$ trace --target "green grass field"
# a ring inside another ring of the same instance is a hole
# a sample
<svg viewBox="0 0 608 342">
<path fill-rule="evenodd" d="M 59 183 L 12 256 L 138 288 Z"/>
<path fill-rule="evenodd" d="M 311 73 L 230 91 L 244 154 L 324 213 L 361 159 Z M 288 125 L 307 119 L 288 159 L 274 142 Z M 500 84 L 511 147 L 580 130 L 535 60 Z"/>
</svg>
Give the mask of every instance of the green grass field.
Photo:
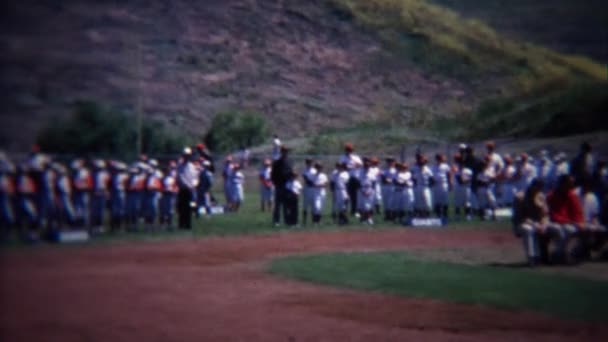
<svg viewBox="0 0 608 342">
<path fill-rule="evenodd" d="M 263 234 L 270 234 L 280 232 L 294 232 L 350 230 L 359 230 L 410 229 L 398 224 L 383 222 L 380 214 L 376 216 L 376 224 L 372 226 L 360 224 L 355 218 L 351 218 L 351 224 L 344 226 L 340 226 L 332 222 L 330 196 L 329 191 L 324 208 L 325 208 L 321 224 L 316 226 L 312 225 L 309 216 L 307 225 L 301 225 L 297 228 L 290 228 L 283 225 L 275 228 L 272 224 L 272 217 L 270 212 L 260 212 L 259 195 L 255 190 L 255 181 L 252 177 L 248 177 L 248 190 L 245 195 L 245 201 L 239 212 L 193 218 L 193 227 L 192 231 L 174 230 L 168 231 L 163 228 L 155 227 L 150 230 L 144 230 L 142 225 L 138 231 L 134 232 L 104 233 L 96 236 L 88 243 L 104 243 L 120 241 L 156 240 L 157 241 L 177 239 L 202 238 L 209 236 L 229 236 Z M 454 222 L 445 229 L 510 229 L 509 221 L 499 221 L 491 224 L 477 220 L 469 222 Z M 20 246 L 24 245 L 14 236 L 10 236 L 7 242 L 0 246 Z M 223 203 L 222 195 L 219 190 L 215 190 L 214 194 L 221 203 Z M 174 225 L 177 225 L 177 214 L 174 218 Z"/>
<path fill-rule="evenodd" d="M 605 295 L 608 282 L 560 275 L 538 273 L 528 269 L 514 269 L 475 265 L 467 265 L 427 260 L 401 252 L 384 252 L 382 253 L 344 253 L 288 257 L 274 261 L 269 268 L 269 272 L 283 276 L 328 285 L 420 298 L 430 298 L 446 301 L 488 306 L 514 310 L 531 310 L 570 319 L 594 321 L 608 321 L 608 299 Z"/>
</svg>

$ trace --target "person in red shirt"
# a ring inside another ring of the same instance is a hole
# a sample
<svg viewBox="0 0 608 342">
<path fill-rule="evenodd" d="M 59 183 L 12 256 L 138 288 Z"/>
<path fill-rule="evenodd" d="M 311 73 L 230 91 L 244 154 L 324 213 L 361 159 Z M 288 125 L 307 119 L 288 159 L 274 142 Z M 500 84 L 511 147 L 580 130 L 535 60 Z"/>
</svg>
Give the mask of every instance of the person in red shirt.
<svg viewBox="0 0 608 342">
<path fill-rule="evenodd" d="M 583 210 L 579 199 L 574 190 L 574 181 L 572 177 L 568 175 L 562 175 L 558 179 L 555 189 L 548 195 L 547 200 L 549 208 L 549 216 L 551 223 L 549 229 L 551 236 L 557 240 L 557 244 L 555 253 L 553 257 L 555 262 L 566 262 L 580 254 L 583 244 L 584 219 Z M 578 237 L 578 244 L 570 252 L 568 247 L 575 237 Z"/>
</svg>

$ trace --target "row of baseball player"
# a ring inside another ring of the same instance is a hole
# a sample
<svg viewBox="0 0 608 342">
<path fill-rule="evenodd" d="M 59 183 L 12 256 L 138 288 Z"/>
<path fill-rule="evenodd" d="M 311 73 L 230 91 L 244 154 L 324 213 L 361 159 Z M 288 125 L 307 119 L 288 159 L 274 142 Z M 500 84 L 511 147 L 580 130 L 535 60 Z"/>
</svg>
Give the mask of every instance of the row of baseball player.
<svg viewBox="0 0 608 342">
<path fill-rule="evenodd" d="M 124 224 L 128 229 L 135 230 L 143 222 L 148 230 L 157 225 L 168 227 L 172 226 L 181 179 L 180 168 L 184 161 L 183 157 L 178 160 L 171 160 L 161 167 L 158 161 L 144 156 L 130 165 L 118 160 L 88 159 L 76 158 L 66 165 L 35 149 L 26 160 L 15 165 L 6 155 L 0 153 L 0 227 L 4 236 L 13 226 L 26 235 L 33 236 L 43 229 L 47 231 L 68 227 L 85 227 L 93 232 L 102 231 L 107 216 L 110 220 L 110 229 L 115 230 L 121 229 Z M 207 205 L 209 191 L 212 180 L 212 166 L 206 153 L 198 145 L 195 165 L 197 170 L 196 193 L 200 194 L 198 205 Z"/>
<path fill-rule="evenodd" d="M 579 184 L 585 179 L 592 180 L 599 196 L 603 196 L 602 185 L 607 183 L 607 171 L 604 163 L 595 161 L 589 144 L 583 144 L 579 155 L 569 162 L 565 154 L 559 153 L 552 160 L 546 151 L 541 151 L 537 162 L 533 163 L 530 156 L 523 153 L 513 160 L 509 155 L 502 156 L 495 152 L 495 144 L 489 141 L 486 145 L 487 153 L 483 158 L 476 157 L 472 148 L 463 144 L 453 158 L 453 163 L 449 164 L 444 155 L 438 153 L 432 166 L 423 154 L 418 153 L 413 166 L 387 157 L 385 166 L 381 168 L 377 158 L 362 158 L 355 154 L 352 144 L 345 144 L 345 152 L 329 176 L 322 172 L 322 166 L 307 158 L 302 177 L 301 191 L 303 223 L 306 223 L 308 214 L 312 214 L 313 222 L 318 222 L 323 209 L 327 188 L 331 189 L 332 217 L 340 223 L 346 223 L 348 210 L 365 222 L 371 223 L 373 215 L 383 209 L 385 220 L 401 222 L 410 217 L 428 217 L 433 213 L 438 217 L 447 219 L 450 200 L 457 218 L 470 218 L 475 214 L 484 219 L 487 212 L 495 219 L 495 210 L 500 207 L 511 207 L 516 193 L 526 190 L 534 179 L 542 180 L 546 191 L 552 188 L 561 175 L 572 174 Z M 273 195 L 272 168 L 268 159 L 259 174 L 262 210 L 272 204 Z M 293 180 L 299 184 L 298 177 Z"/>
</svg>

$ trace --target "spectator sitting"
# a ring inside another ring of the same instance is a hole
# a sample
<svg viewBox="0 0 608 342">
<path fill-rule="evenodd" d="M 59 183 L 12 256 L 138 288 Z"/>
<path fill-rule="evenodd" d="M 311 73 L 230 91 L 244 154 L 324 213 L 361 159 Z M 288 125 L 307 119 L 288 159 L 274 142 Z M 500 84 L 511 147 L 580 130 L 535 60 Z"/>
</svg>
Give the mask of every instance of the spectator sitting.
<svg viewBox="0 0 608 342">
<path fill-rule="evenodd" d="M 600 223 L 600 202 L 597 195 L 595 194 L 592 179 L 587 178 L 582 180 L 582 186 L 576 190 L 579 196 L 582 207 L 584 219 L 584 231 L 581 235 L 581 242 L 583 249 L 578 252 L 582 253 L 581 257 L 588 259 L 592 250 L 598 251 L 604 244 L 606 228 Z"/>
<path fill-rule="evenodd" d="M 548 262 L 548 248 L 549 238 L 547 232 L 547 228 L 549 224 L 549 211 L 543 190 L 544 184 L 541 180 L 535 178 L 524 194 L 522 191 L 516 194 L 514 209 L 514 222 L 517 235 L 521 237 L 528 261 L 530 266 Z"/>
<path fill-rule="evenodd" d="M 584 229 L 584 221 L 583 210 L 579 199 L 574 190 L 574 182 L 572 177 L 568 175 L 559 176 L 555 189 L 547 196 L 547 202 L 549 206 L 550 220 L 549 232 L 557 241 L 556 251 L 552 257 L 552 261 L 559 262 L 568 262 L 580 255 L 581 247 L 580 239 L 578 246 L 570 250 L 569 245 L 573 237 L 580 237 L 581 233 Z"/>
</svg>

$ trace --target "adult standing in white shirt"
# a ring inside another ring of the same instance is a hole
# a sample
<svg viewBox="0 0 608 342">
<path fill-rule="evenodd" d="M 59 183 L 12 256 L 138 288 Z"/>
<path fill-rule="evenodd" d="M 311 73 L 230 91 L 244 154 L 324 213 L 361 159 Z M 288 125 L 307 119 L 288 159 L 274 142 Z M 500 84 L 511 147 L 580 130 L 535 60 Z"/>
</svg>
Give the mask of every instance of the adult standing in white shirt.
<svg viewBox="0 0 608 342">
<path fill-rule="evenodd" d="M 351 215 L 357 214 L 357 198 L 358 184 L 357 179 L 359 171 L 363 163 L 361 159 L 358 155 L 354 153 L 354 146 L 350 143 L 346 143 L 344 147 L 344 155 L 341 156 L 339 162 L 344 164 L 349 174 L 349 180 L 347 186 L 347 190 L 350 200 L 350 207 Z"/>
<path fill-rule="evenodd" d="M 178 168 L 178 185 L 179 189 L 178 194 L 178 213 L 179 229 L 192 229 L 191 221 L 192 219 L 192 210 L 191 203 L 193 199 L 193 194 L 198 184 L 199 178 L 199 170 L 192 160 L 192 151 L 188 146 L 183 150 L 182 160 Z"/>
</svg>

